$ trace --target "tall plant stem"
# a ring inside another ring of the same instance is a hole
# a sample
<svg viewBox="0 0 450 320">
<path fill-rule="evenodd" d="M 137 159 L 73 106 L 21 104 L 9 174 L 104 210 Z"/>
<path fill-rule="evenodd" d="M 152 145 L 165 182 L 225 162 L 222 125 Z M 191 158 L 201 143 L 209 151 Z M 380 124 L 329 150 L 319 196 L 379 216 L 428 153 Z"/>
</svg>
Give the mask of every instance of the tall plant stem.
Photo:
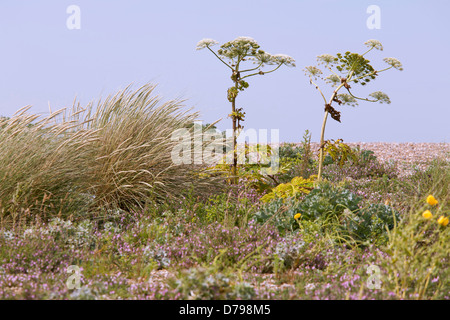
<svg viewBox="0 0 450 320">
<path fill-rule="evenodd" d="M 319 162 L 318 176 L 317 181 L 320 181 L 321 179 L 323 167 L 324 149 L 324 138 L 325 128 L 327 120 L 328 114 L 330 112 L 326 111 L 325 112 L 325 113 L 322 126 L 321 133 L 320 145 Z"/>
<path fill-rule="evenodd" d="M 237 119 L 235 115 L 236 107 L 236 95 L 232 100 L 232 125 L 233 131 L 232 135 L 233 141 L 232 145 L 233 149 L 233 161 L 232 168 L 233 184 L 237 184 L 238 183 L 237 178 L 237 138 L 236 134 L 237 128 Z M 235 81 L 235 85 L 236 91 L 238 88 L 238 83 L 239 82 Z"/>
<path fill-rule="evenodd" d="M 320 145 L 319 162 L 318 176 L 317 181 L 320 182 L 321 180 L 322 173 L 323 169 L 324 147 L 324 138 L 325 130 L 327 119 L 329 112 L 325 109 L 325 113 L 322 126 L 321 133 Z M 342 83 L 335 89 L 327 105 L 331 105 L 335 98 L 338 92 L 344 85 L 344 83 Z"/>
</svg>

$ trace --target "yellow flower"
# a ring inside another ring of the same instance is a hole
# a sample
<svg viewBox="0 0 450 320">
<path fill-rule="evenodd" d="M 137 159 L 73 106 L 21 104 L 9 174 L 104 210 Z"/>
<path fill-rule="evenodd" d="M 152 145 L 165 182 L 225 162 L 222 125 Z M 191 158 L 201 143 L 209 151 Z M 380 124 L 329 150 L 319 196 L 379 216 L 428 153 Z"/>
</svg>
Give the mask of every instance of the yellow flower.
<svg viewBox="0 0 450 320">
<path fill-rule="evenodd" d="M 296 218 L 296 220 L 300 218 L 301 217 L 301 213 L 297 213 L 294 217 L 295 220 Z"/>
<path fill-rule="evenodd" d="M 426 200 L 428 204 L 432 205 L 433 206 L 438 204 L 438 201 L 431 195 L 429 195 Z"/>
<path fill-rule="evenodd" d="M 437 220 L 438 224 L 440 224 L 442 226 L 447 226 L 449 222 L 449 218 L 447 217 L 442 216 Z"/>
<path fill-rule="evenodd" d="M 434 216 L 432 214 L 429 210 L 425 210 L 427 211 L 424 211 L 422 215 L 424 218 L 429 220 L 430 219 Z"/>
</svg>

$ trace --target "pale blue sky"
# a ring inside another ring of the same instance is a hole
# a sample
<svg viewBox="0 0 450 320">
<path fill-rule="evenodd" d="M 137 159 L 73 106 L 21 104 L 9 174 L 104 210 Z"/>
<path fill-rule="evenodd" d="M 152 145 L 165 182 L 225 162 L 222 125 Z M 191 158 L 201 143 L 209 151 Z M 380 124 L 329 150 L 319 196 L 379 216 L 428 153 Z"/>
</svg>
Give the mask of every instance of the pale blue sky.
<svg viewBox="0 0 450 320">
<path fill-rule="evenodd" d="M 448 61 L 450 54 L 450 1 L 415 1 L 283 0 L 173 1 L 39 0 L 1 0 L 0 5 L 0 114 L 10 116 L 21 107 L 32 104 L 34 112 L 48 112 L 48 102 L 54 110 L 70 106 L 76 97 L 84 104 L 122 89 L 131 83 L 137 87 L 148 82 L 159 83 L 158 92 L 166 99 L 181 97 L 188 99 L 186 105 L 199 111 L 205 123 L 223 118 L 218 127 L 222 129 L 230 128 L 230 105 L 226 98 L 226 89 L 232 85 L 228 69 L 206 50 L 195 51 L 196 43 L 203 38 L 213 38 L 222 44 L 239 36 L 252 36 L 267 52 L 288 54 L 296 60 L 297 68 L 283 67 L 269 75 L 250 78 L 250 87 L 238 97 L 238 104 L 246 113 L 245 128 L 280 129 L 281 141 L 300 141 L 305 129 L 312 131 L 312 141 L 318 141 L 323 115 L 323 101 L 301 69 L 315 63 L 316 55 L 349 51 L 360 52 L 365 49 L 363 43 L 369 39 L 378 39 L 384 44 L 384 51 L 368 56 L 376 68 L 384 66 L 383 57 L 396 57 L 403 63 L 405 71 L 389 70 L 363 90 L 353 90 L 362 94 L 382 90 L 390 96 L 392 103 L 388 105 L 362 102 L 357 108 L 342 107 L 342 124 L 329 119 L 325 138 L 340 139 L 349 142 L 450 142 L 448 92 L 450 88 L 450 69 Z M 371 30 L 366 27 L 367 7 L 373 3 L 381 8 L 381 30 Z M 68 5 L 78 5 L 81 10 L 81 30 L 69 30 L 66 26 Z"/>
</svg>

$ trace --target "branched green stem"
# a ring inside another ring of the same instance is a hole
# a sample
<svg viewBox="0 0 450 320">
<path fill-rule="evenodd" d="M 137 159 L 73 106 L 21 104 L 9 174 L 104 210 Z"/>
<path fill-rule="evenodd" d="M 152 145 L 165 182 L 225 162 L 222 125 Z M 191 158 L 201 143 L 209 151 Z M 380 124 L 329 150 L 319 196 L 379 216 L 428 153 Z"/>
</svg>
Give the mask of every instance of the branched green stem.
<svg viewBox="0 0 450 320">
<path fill-rule="evenodd" d="M 235 70 L 223 60 L 212 50 L 207 46 L 206 46 L 219 60 L 232 70 Z"/>
<path fill-rule="evenodd" d="M 327 101 L 323 93 L 318 85 L 313 81 L 312 82 L 312 77 L 310 77 L 310 81 L 312 85 L 313 84 L 319 92 L 324 100 L 325 103 L 327 103 Z"/>
<path fill-rule="evenodd" d="M 377 102 L 381 99 L 374 100 L 371 100 L 367 98 L 361 98 L 354 95 L 353 95 L 349 89 L 347 89 L 348 93 L 354 98 L 360 100 L 371 102 Z"/>
<path fill-rule="evenodd" d="M 361 55 L 362 56 L 366 55 L 368 53 L 372 50 L 374 49 L 373 45 L 371 48 Z"/>
<path fill-rule="evenodd" d="M 257 67 L 250 69 L 240 71 L 241 73 L 246 72 L 253 71 L 258 69 L 262 66 L 263 62 L 261 62 Z"/>
<path fill-rule="evenodd" d="M 341 78 L 338 74 L 334 72 L 332 68 L 329 66 L 326 67 L 335 75 L 340 78 Z"/>
<path fill-rule="evenodd" d="M 391 66 L 389 67 L 378 71 L 374 71 L 370 73 L 359 77 L 352 80 L 352 81 L 357 80 L 359 80 L 366 77 L 377 74 L 381 72 L 387 71 L 388 70 L 394 67 Z"/>
<path fill-rule="evenodd" d="M 255 73 L 247 75 L 241 78 L 241 80 L 246 78 L 249 77 L 261 74 L 258 72 L 259 73 Z M 279 65 L 274 69 L 270 71 L 264 72 L 263 73 L 265 74 L 273 72 L 280 68 L 282 64 Z"/>
</svg>

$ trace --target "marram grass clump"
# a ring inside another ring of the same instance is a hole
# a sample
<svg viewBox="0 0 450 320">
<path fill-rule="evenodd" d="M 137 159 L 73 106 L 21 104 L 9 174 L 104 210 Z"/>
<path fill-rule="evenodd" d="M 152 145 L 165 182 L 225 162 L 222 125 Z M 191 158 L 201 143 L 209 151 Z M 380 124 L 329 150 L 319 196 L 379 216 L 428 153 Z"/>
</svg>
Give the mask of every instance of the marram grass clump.
<svg viewBox="0 0 450 320">
<path fill-rule="evenodd" d="M 70 113 L 63 109 L 51 114 L 47 117 L 40 119 L 38 115 L 28 114 L 30 107 L 24 107 L 10 118 L 3 118 L 0 122 L 0 214 L 1 224 L 16 224 L 20 221 L 25 221 L 37 214 L 44 218 L 49 215 L 66 214 L 75 211 L 82 211 L 85 201 L 85 194 L 89 187 L 89 180 L 91 169 L 90 164 L 94 156 L 92 146 L 97 138 L 94 131 L 84 128 L 85 123 L 76 119 L 76 113 Z"/>
<path fill-rule="evenodd" d="M 204 178 L 197 173 L 200 169 L 188 164 L 176 165 L 172 159 L 172 151 L 179 142 L 172 139 L 172 135 L 177 129 L 188 128 L 198 117 L 198 113 L 190 113 L 183 109 L 183 101 L 173 100 L 162 102 L 161 98 L 153 94 L 155 86 L 151 85 L 146 85 L 133 92 L 127 88 L 113 96 L 107 97 L 103 102 L 99 102 L 89 125 L 89 129 L 97 131 L 98 140 L 95 141 L 95 160 L 92 164 L 94 182 L 90 191 L 102 207 L 119 207 L 123 209 L 128 209 L 145 206 L 146 202 L 172 201 L 180 198 L 186 190 L 195 186 L 196 192 L 201 193 L 211 189 L 215 184 L 214 180 Z"/>
<path fill-rule="evenodd" d="M 188 164 L 177 165 L 172 161 L 171 152 L 178 141 L 171 140 L 174 130 L 189 127 L 199 114 L 185 110 L 181 100 L 164 101 L 154 94 L 155 85 L 146 85 L 134 91 L 128 88 L 99 102 L 95 107 L 91 102 L 85 109 L 75 105 L 71 111 L 63 109 L 44 118 L 28 113 L 30 107 L 20 110 L 10 119 L 2 118 L 0 124 L 0 216 L 2 225 L 7 222 L 16 225 L 18 221 L 37 217 L 46 219 L 56 215 L 66 217 L 76 217 L 97 214 L 105 214 L 105 209 L 110 211 L 118 209 L 129 210 L 149 204 L 179 199 L 190 188 L 194 186 L 197 193 L 214 190 L 215 180 L 204 178 L 197 172 L 201 169 Z"/>
</svg>

